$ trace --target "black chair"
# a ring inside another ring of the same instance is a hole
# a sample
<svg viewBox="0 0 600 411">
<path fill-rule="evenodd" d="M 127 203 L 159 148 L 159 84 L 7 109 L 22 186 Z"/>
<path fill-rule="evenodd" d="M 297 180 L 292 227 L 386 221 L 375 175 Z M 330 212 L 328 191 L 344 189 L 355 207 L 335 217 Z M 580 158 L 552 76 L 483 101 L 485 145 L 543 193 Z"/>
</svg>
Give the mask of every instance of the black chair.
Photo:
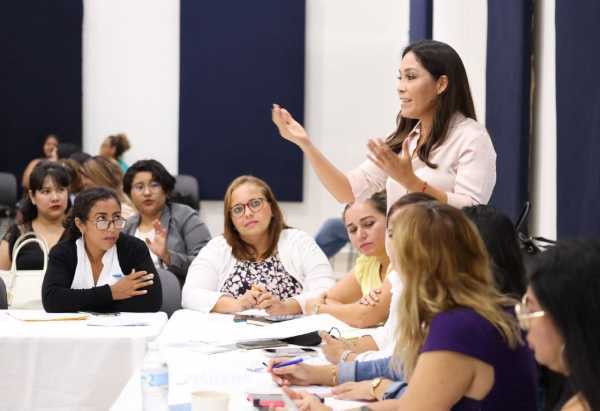
<svg viewBox="0 0 600 411">
<path fill-rule="evenodd" d="M 4 282 L 2 278 L 0 276 L 0 309 L 8 309 L 7 292 L 6 287 Z"/>
<path fill-rule="evenodd" d="M 175 175 L 176 183 L 173 191 L 171 194 L 171 200 L 175 202 L 185 204 L 199 211 L 199 187 L 197 179 L 193 176 L 189 175 Z"/>
<path fill-rule="evenodd" d="M 166 313 L 170 317 L 176 310 L 181 309 L 182 292 L 180 283 L 177 277 L 171 272 L 167 270 L 157 269 L 160 280 L 162 292 L 162 305 L 160 310 Z"/>
<path fill-rule="evenodd" d="M 0 235 L 3 235 L 6 229 L 13 221 L 16 212 L 17 196 L 17 178 L 11 173 L 0 172 Z"/>
</svg>

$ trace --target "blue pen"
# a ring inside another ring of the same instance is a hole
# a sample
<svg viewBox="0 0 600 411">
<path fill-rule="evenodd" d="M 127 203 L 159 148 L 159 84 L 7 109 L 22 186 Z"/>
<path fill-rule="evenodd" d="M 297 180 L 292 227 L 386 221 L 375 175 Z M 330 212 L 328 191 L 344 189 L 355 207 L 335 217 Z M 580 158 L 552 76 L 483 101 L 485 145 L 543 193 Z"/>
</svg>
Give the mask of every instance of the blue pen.
<svg viewBox="0 0 600 411">
<path fill-rule="evenodd" d="M 298 364 L 302 362 L 303 362 L 303 358 L 298 358 L 285 362 L 276 364 L 271 368 L 280 368 Z"/>
<path fill-rule="evenodd" d="M 112 277 L 116 278 L 120 278 L 124 276 L 122 273 L 116 273 L 118 274 L 113 274 Z"/>
</svg>

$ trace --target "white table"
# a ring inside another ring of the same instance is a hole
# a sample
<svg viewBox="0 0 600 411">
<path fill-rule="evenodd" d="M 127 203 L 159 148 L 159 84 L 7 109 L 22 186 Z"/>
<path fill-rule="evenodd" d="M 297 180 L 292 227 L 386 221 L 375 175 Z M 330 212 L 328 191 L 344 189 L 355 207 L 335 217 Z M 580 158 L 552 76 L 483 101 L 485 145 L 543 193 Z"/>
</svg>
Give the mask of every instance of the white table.
<svg viewBox="0 0 600 411">
<path fill-rule="evenodd" d="M 280 388 L 272 382 L 270 375 L 263 370 L 251 372 L 249 369 L 261 368 L 261 363 L 268 360 L 261 350 L 236 350 L 212 354 L 207 353 L 212 347 L 202 341 L 230 342 L 237 337 L 257 336 L 257 326 L 233 322 L 233 315 L 203 314 L 187 310 L 179 310 L 171 317 L 157 341 L 158 341 L 168 361 L 170 385 L 169 390 L 169 403 L 172 407 L 178 404 L 189 404 L 191 392 L 197 390 L 215 390 L 230 393 L 230 411 L 253 410 L 252 406 L 246 399 L 246 393 L 281 393 Z M 130 382 L 128 386 L 111 411 L 141 410 L 141 398 L 139 376 L 135 376 Z M 337 409 L 342 410 L 355 407 L 360 404 L 355 402 L 327 399 L 327 403 Z M 326 362 L 322 357 L 306 361 L 321 363 Z M 311 391 L 324 391 L 323 387 L 311 387 Z M 184 405 L 177 409 L 187 409 Z"/>
<path fill-rule="evenodd" d="M 110 408 L 132 376 L 141 366 L 147 341 L 159 335 L 167 320 L 165 313 L 128 314 L 122 312 L 121 319 L 133 317 L 144 320 L 149 325 L 141 326 L 99 327 L 85 325 L 87 321 L 24 322 L 11 318 L 5 310 L 0 310 L 0 363 L 2 374 L 0 381 L 0 409 L 13 411 L 42 409 L 57 411 L 61 410 L 104 411 Z"/>
</svg>

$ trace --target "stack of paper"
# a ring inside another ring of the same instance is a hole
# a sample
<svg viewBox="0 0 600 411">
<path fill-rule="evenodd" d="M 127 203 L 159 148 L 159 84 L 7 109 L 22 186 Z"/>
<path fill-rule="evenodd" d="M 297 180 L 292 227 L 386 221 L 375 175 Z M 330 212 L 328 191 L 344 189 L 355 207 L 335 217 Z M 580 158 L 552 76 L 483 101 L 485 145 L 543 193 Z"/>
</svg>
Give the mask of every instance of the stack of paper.
<svg viewBox="0 0 600 411">
<path fill-rule="evenodd" d="M 8 310 L 8 314 L 12 317 L 19 320 L 24 321 L 30 322 L 43 321 L 58 321 L 81 320 L 85 320 L 90 316 L 86 313 L 48 313 L 42 310 L 21 310 L 11 309 L 13 310 Z"/>
</svg>

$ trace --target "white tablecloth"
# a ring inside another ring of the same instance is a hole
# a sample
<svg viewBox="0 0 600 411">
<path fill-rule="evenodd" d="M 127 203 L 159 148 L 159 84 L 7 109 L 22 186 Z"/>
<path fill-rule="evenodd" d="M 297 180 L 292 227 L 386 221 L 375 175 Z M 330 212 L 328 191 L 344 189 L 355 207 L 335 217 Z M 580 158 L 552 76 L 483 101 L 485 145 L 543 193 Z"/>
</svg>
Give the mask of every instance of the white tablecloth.
<svg viewBox="0 0 600 411">
<path fill-rule="evenodd" d="M 168 322 L 158 340 L 169 366 L 169 403 L 173 410 L 175 405 L 190 403 L 190 392 L 197 390 L 214 390 L 230 393 L 230 411 L 253 410 L 252 406 L 246 399 L 247 393 L 281 393 L 280 388 L 272 382 L 270 375 L 264 370 L 261 363 L 269 360 L 261 350 L 237 350 L 208 354 L 215 346 L 204 342 L 229 342 L 262 334 L 258 326 L 233 322 L 233 316 L 218 314 L 204 314 L 187 310 L 180 310 L 175 313 Z M 141 410 L 141 397 L 139 376 L 135 376 L 130 382 L 127 389 L 111 411 Z M 348 401 L 339 401 L 328 398 L 326 402 L 337 410 L 343 410 L 355 407 L 360 404 Z M 324 357 L 315 358 L 305 357 L 308 362 L 325 363 Z M 310 387 L 311 391 L 325 392 L 330 389 L 321 387 Z M 180 407 L 176 409 L 187 409 Z"/>
<path fill-rule="evenodd" d="M 6 311 L 0 311 L 0 410 L 45 410 L 60 411 L 65 410 L 104 411 L 109 409 L 132 376 L 141 365 L 147 341 L 159 335 L 167 320 L 165 313 L 130 314 L 122 313 L 119 319 L 123 320 L 131 316 L 137 321 L 142 320 L 149 324 L 144 326 L 99 327 L 86 325 L 86 321 L 23 322 L 10 317 Z"/>
</svg>

